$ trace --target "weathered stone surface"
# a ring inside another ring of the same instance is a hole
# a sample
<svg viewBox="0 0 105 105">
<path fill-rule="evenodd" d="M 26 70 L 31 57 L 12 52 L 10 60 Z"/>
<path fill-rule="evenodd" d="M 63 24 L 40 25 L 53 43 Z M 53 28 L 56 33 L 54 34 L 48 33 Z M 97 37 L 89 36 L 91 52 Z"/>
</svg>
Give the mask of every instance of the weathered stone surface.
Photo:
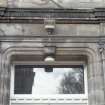
<svg viewBox="0 0 105 105">
<path fill-rule="evenodd" d="M 9 1 L 5 0 L 0 0 L 0 7 L 7 7 L 7 2 Z"/>
<path fill-rule="evenodd" d="M 14 24 L 0 24 L 0 36 L 13 35 L 17 35 L 15 34 L 19 35 L 23 35 L 23 31 L 22 33 L 23 29 L 22 31 L 22 25 L 16 24 L 12 25 Z"/>
<path fill-rule="evenodd" d="M 105 95 L 105 80 L 104 76 L 105 72 L 104 67 L 105 69 L 105 64 L 104 59 L 105 61 L 105 56 L 103 52 L 99 53 L 97 45 L 98 42 L 101 41 L 105 42 L 105 38 L 104 34 L 103 34 L 105 30 L 104 28 L 104 24 L 56 24 L 56 26 L 53 34 L 49 36 L 47 32 L 46 32 L 44 24 L 16 24 L 11 24 L 13 23 L 8 24 L 4 23 L 6 24 L 0 24 L 0 33 L 1 49 L 2 55 L 1 54 L 0 57 L 0 62 L 3 61 L 2 62 L 2 64 L 0 63 L 0 68 L 1 66 L 0 75 L 0 81 L 2 85 L 0 85 L 0 105 L 9 105 L 10 89 L 10 74 L 11 70 L 10 68 L 13 63 L 13 61 L 18 60 L 14 58 L 17 57 L 22 57 L 20 61 L 25 61 L 27 57 L 28 61 L 29 61 L 33 60 L 31 59 L 34 55 L 34 60 L 37 61 L 37 60 L 42 62 L 43 60 L 44 53 L 43 49 L 47 43 L 48 46 L 48 44 L 56 47 L 55 56 L 59 56 L 63 58 L 64 58 L 64 56 L 70 57 L 75 56 L 75 58 L 77 59 L 69 58 L 65 58 L 65 60 L 72 61 L 76 61 L 76 60 L 80 61 L 85 60 L 86 64 L 88 81 L 88 96 L 89 105 L 104 105 L 105 103 L 105 99 L 104 101 Z M 17 1 L 11 2 L 13 1 L 9 1 L 14 8 L 17 5 Z M 20 2 L 19 6 L 23 2 L 27 2 L 24 0 L 20 0 Z M 83 59 L 76 58 L 78 56 L 83 57 Z M 35 59 L 37 55 L 42 57 L 38 57 L 40 58 Z M 63 61 L 64 63 L 64 59 L 60 61 Z M 2 60 L 1 57 L 1 55 L 2 56 Z M 28 0 L 26 1 L 29 2 Z M 88 42 L 91 41 L 90 43 Z M 105 49 L 101 49 L 104 50 L 105 50 Z M 12 59 L 11 61 L 9 60 Z"/>
<path fill-rule="evenodd" d="M 87 24 L 88 25 L 83 24 L 82 25 L 78 25 L 77 30 L 77 35 L 80 36 L 99 36 L 100 35 L 99 30 L 99 25 L 95 25 L 91 24 L 93 25 Z"/>
<path fill-rule="evenodd" d="M 91 8 L 104 6 L 103 7 L 105 6 L 105 1 L 103 0 L 84 0 L 86 1 L 82 0 L 75 0 L 77 1 L 71 0 L 67 0 L 63 1 L 59 0 L 54 0 L 62 6 L 62 7 L 67 8 Z M 44 0 L 40 1 L 42 0 L 8 0 L 9 2 L 9 6 L 12 7 L 26 7 L 24 8 L 28 7 L 35 8 L 33 7 L 39 8 L 37 7 L 42 8 L 52 8 L 52 7 L 56 8 L 60 8 L 60 6 L 58 6 L 52 2 L 48 0 L 46 0 L 47 2 L 44 1 Z"/>
<path fill-rule="evenodd" d="M 10 35 L 15 36 L 13 35 L 21 36 L 19 35 L 23 36 L 26 35 L 35 36 L 39 35 L 44 36 L 42 35 L 46 36 L 48 35 L 47 30 L 46 32 L 44 24 L 0 24 L 0 36 L 12 36 Z M 74 24 L 75 25 L 71 24 L 56 24 L 56 29 L 55 27 L 54 35 L 61 36 L 97 36 L 101 35 L 99 33 L 99 25 L 91 25 L 87 24 L 89 25 L 85 24 L 87 25 L 83 24 L 80 25 Z"/>
</svg>

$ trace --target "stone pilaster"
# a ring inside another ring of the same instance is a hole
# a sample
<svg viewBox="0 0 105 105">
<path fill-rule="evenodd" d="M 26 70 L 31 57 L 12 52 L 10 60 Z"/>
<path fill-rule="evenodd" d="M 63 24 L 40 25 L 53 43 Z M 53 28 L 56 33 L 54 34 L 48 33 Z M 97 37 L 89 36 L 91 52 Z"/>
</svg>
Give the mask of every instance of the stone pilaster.
<svg viewBox="0 0 105 105">
<path fill-rule="evenodd" d="M 101 73 L 103 86 L 104 98 L 104 104 L 102 105 L 105 105 L 105 43 L 101 42 L 99 44 L 99 49 L 98 47 L 99 51 L 100 61 L 99 59 Z"/>
<path fill-rule="evenodd" d="M 10 73 L 9 70 L 10 72 L 9 67 L 9 59 L 6 59 L 3 55 L 2 50 L 0 53 L 0 105 L 9 105 L 10 101 L 9 99 L 10 95 Z"/>
<path fill-rule="evenodd" d="M 101 69 L 103 69 L 103 70 L 104 76 L 103 74 L 104 78 L 104 91 L 105 89 L 105 43 L 103 43 L 100 47 L 100 51 L 101 63 Z"/>
<path fill-rule="evenodd" d="M 0 105 L 2 105 L 2 94 L 3 94 L 2 90 L 3 86 L 2 79 L 2 62 L 1 64 L 2 60 L 1 51 L 0 52 Z"/>
</svg>

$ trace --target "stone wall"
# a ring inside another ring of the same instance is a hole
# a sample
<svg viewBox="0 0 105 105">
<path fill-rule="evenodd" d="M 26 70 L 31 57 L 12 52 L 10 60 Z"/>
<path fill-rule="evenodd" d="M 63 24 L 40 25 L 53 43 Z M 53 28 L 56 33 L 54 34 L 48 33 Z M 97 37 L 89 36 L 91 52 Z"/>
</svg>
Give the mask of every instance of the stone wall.
<svg viewBox="0 0 105 105">
<path fill-rule="evenodd" d="M 56 46 L 56 55 L 64 56 L 64 55 L 68 56 L 75 55 L 83 55 L 87 56 L 88 62 L 87 60 L 88 76 L 88 91 L 89 105 L 104 105 L 105 103 L 104 98 L 105 94 L 104 85 L 105 79 L 104 60 L 103 55 L 104 53 L 100 51 L 101 47 L 103 52 L 104 51 L 104 47 L 103 49 L 104 43 L 104 37 L 105 29 L 104 24 L 56 24 L 55 32 L 51 35 L 48 35 L 48 34 L 45 29 L 43 24 L 0 24 L 0 69 L 0 84 L 1 82 L 0 89 L 0 105 L 9 105 L 10 89 L 10 68 L 12 63 L 12 59 L 14 55 L 22 56 L 26 55 L 31 56 L 29 55 L 38 56 L 44 56 L 43 52 L 43 48 L 47 45 L 49 44 L 55 46 Z M 102 43 L 103 46 L 100 46 L 100 43 Z M 49 38 L 51 38 L 51 41 L 49 41 Z"/>
<path fill-rule="evenodd" d="M 57 17 L 58 23 L 55 23 L 55 27 L 53 33 L 49 35 L 45 28 L 44 20 L 41 16 L 41 24 L 39 19 L 38 22 L 40 23 L 35 24 L 26 23 L 22 23 L 22 19 L 24 20 L 27 18 L 27 20 L 33 22 L 31 21 L 37 18 L 35 17 L 38 11 L 32 10 L 35 11 L 34 17 L 28 17 L 29 16 L 24 17 L 23 15 L 24 15 L 22 11 L 17 9 L 15 12 L 18 11 L 23 16 L 19 15 L 19 16 L 12 12 L 9 12 L 11 14 L 9 18 L 8 16 L 8 11 L 4 10 L 3 14 L 0 19 L 4 19 L 4 24 L 2 21 L 0 24 L 0 105 L 10 105 L 10 84 L 11 70 L 11 66 L 15 60 L 26 61 L 39 61 L 43 62 L 44 53 L 44 49 L 46 46 L 50 46 L 56 47 L 55 56 L 58 57 L 57 61 L 62 61 L 67 59 L 67 58 L 71 58 L 70 61 L 72 61 L 75 59 L 71 57 L 74 56 L 78 58 L 78 61 L 82 60 L 77 56 L 86 56 L 85 62 L 86 62 L 87 69 L 88 73 L 88 97 L 89 105 L 105 105 L 105 72 L 104 68 L 105 64 L 104 59 L 105 61 L 105 31 L 104 14 L 104 10 L 102 10 L 101 17 L 101 18 L 94 14 L 94 12 L 88 11 L 75 10 L 75 14 L 79 13 L 85 13 L 81 15 L 84 17 L 77 17 L 80 15 L 76 15 L 77 19 L 73 14 L 74 18 L 70 17 L 69 20 L 64 17 L 63 16 L 61 20 L 63 20 L 61 24 L 60 25 L 59 20 Z M 60 16 L 64 15 L 60 10 L 59 11 Z M 70 10 L 66 10 L 67 14 L 66 15 L 68 16 Z M 87 20 L 86 16 L 86 14 L 89 13 L 89 16 Z M 73 24 L 68 23 L 70 22 L 72 23 L 72 21 L 77 23 Z M 72 14 L 74 10 L 72 10 L 70 16 L 72 16 Z M 95 15 L 93 16 L 95 17 L 90 17 L 90 15 Z M 58 10 L 49 10 L 52 11 L 58 11 Z M 19 20 L 21 20 L 20 22 L 16 21 L 17 20 L 21 19 Z M 11 22 L 12 18 L 14 20 Z M 13 14 L 15 14 L 14 18 Z M 10 8 L 9 11 L 11 11 Z M 65 12 L 65 10 L 62 11 Z M 30 14 L 30 9 L 29 11 Z M 97 17 L 99 18 L 94 18 Z M 86 22 L 87 24 L 84 23 Z M 93 22 L 95 23 L 90 23 Z"/>
</svg>

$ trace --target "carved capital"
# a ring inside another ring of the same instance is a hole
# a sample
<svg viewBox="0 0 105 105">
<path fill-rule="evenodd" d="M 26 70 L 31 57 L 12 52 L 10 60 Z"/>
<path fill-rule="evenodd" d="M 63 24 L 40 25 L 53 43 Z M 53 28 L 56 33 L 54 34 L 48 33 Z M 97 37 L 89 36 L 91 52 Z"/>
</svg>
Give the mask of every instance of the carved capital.
<svg viewBox="0 0 105 105">
<path fill-rule="evenodd" d="M 103 60 L 104 58 L 105 60 L 105 43 L 103 42 L 101 42 L 97 45 L 99 45 L 98 50 Z"/>
</svg>

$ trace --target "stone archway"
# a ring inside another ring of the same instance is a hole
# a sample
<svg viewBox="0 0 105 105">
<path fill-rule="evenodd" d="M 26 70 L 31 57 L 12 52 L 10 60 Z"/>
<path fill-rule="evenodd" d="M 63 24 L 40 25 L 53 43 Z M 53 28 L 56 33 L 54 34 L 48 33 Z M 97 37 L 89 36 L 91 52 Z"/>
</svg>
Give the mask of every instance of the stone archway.
<svg viewBox="0 0 105 105">
<path fill-rule="evenodd" d="M 103 93 L 103 89 L 102 91 L 103 86 L 101 73 L 101 69 L 99 72 L 100 67 L 100 63 L 98 62 L 99 63 L 95 62 L 98 61 L 98 58 L 94 51 L 88 48 L 57 48 L 56 55 L 57 53 L 58 58 L 64 56 L 64 55 L 68 56 L 72 55 L 73 57 L 73 55 L 79 57 L 80 57 L 81 54 L 83 58 L 84 56 L 86 61 L 87 59 L 88 77 L 88 93 L 89 99 L 88 97 L 89 103 L 89 105 L 98 105 L 103 102 L 103 99 L 99 96 L 101 95 L 102 97 Z M 31 56 L 40 55 L 39 58 L 36 59 L 42 59 L 43 53 L 43 48 L 26 48 L 14 47 L 10 47 L 12 48 L 8 48 L 7 52 L 6 50 L 2 57 L 2 67 L 1 65 L 2 69 L 2 75 L 1 82 L 2 80 L 1 90 L 3 91 L 1 97 L 2 95 L 1 101 L 2 105 L 9 105 L 10 89 L 10 66 L 12 63 L 12 61 L 16 60 L 16 55 L 17 57 L 22 56 L 24 55 L 25 59 L 28 54 L 29 56 L 29 58 L 34 58 Z M 72 58 L 73 59 L 76 57 Z M 77 60 L 76 58 L 75 60 Z M 98 74 L 97 72 L 98 70 Z"/>
</svg>

